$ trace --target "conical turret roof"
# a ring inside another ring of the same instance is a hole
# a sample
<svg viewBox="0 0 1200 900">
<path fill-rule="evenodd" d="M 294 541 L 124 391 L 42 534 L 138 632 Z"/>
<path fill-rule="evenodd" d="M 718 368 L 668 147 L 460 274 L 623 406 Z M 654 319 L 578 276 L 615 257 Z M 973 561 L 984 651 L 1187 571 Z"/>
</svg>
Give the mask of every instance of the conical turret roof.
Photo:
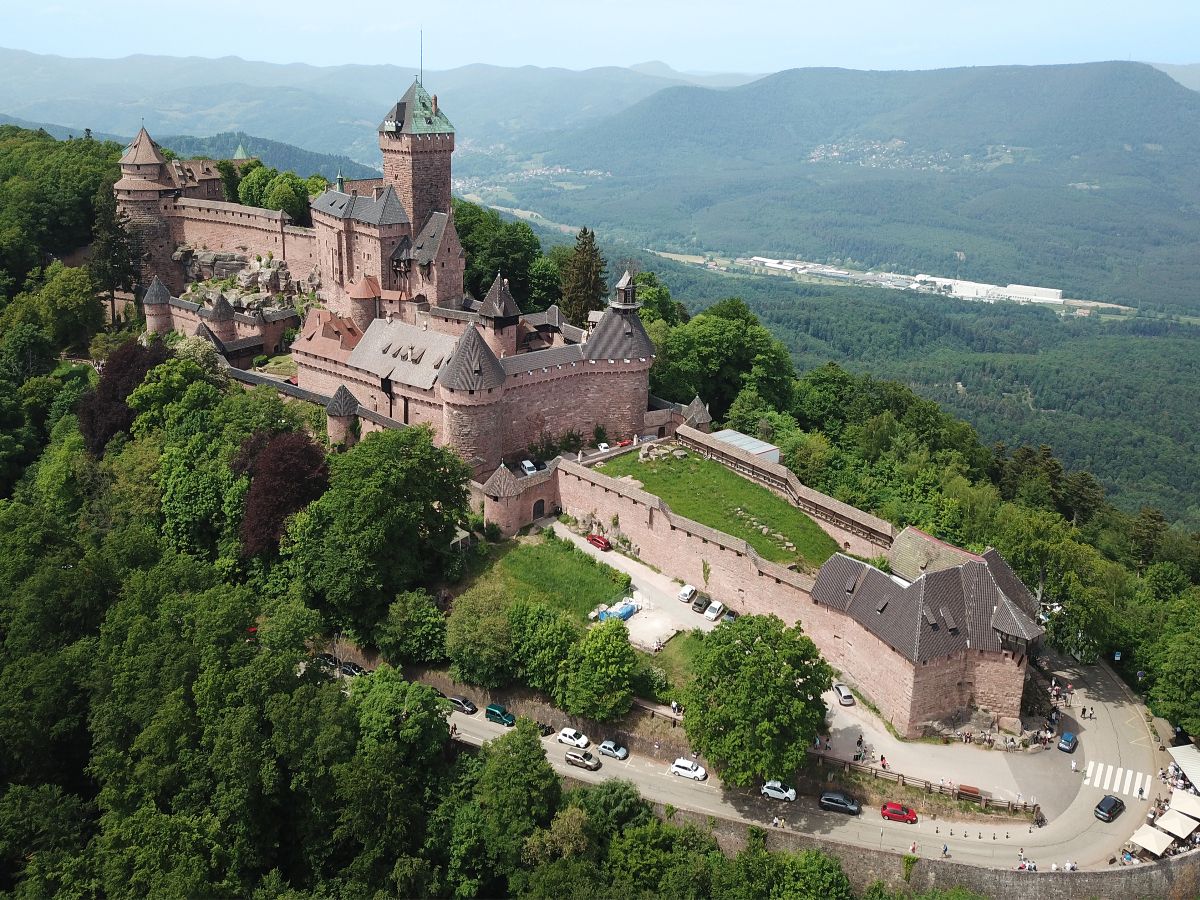
<svg viewBox="0 0 1200 900">
<path fill-rule="evenodd" d="M 248 160 L 249 156 L 241 143 L 239 143 L 232 158 L 234 160 Z"/>
<path fill-rule="evenodd" d="M 145 293 L 142 301 L 144 306 L 161 305 L 170 303 L 171 297 L 170 292 L 157 275 L 155 275 Z"/>
<path fill-rule="evenodd" d="M 520 316 L 520 310 L 510 292 L 507 281 L 498 271 L 496 276 L 478 310 L 480 315 L 487 318 L 507 318 Z"/>
<path fill-rule="evenodd" d="M 439 109 L 435 98 L 430 96 L 419 81 L 416 81 L 386 115 L 378 130 L 380 133 L 437 134 L 435 133 L 454 134 L 454 129 L 445 114 Z"/>
<path fill-rule="evenodd" d="M 483 493 L 489 496 L 504 498 L 516 496 L 521 493 L 521 488 L 517 479 L 505 465 L 501 464 L 482 486 Z"/>
<path fill-rule="evenodd" d="M 499 361 L 475 327 L 470 325 L 465 331 L 455 347 L 454 352 L 439 373 L 437 383 L 443 387 L 453 390 L 478 391 L 504 386 L 505 372 Z"/>
<path fill-rule="evenodd" d="M 211 318 L 215 321 L 222 321 L 234 318 L 234 311 L 224 294 L 219 294 L 213 304 Z"/>
<path fill-rule="evenodd" d="M 326 406 L 326 411 L 329 416 L 338 417 L 348 417 L 356 414 L 359 406 L 359 402 L 343 383 L 337 390 Z"/>
<path fill-rule="evenodd" d="M 166 160 L 159 148 L 143 126 L 120 160 L 121 164 L 165 164 Z"/>
</svg>

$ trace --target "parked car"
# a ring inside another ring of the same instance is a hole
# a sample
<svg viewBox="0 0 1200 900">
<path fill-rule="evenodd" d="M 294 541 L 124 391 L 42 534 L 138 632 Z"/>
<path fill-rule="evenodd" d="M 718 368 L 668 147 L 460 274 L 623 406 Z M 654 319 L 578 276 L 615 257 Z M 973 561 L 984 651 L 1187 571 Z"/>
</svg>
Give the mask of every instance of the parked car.
<svg viewBox="0 0 1200 900">
<path fill-rule="evenodd" d="M 340 664 L 340 660 L 330 653 L 325 652 L 316 655 L 315 659 L 319 665 L 331 667 L 336 669 Z"/>
<path fill-rule="evenodd" d="M 705 612 L 712 602 L 710 598 L 702 594 L 698 594 L 693 602 L 691 607 L 694 612 L 701 613 Z"/>
<path fill-rule="evenodd" d="M 345 661 L 340 665 L 339 670 L 341 674 L 351 678 L 360 676 L 366 674 L 366 670 L 358 664 L 349 661 Z"/>
<path fill-rule="evenodd" d="M 478 708 L 472 701 L 465 697 L 461 696 L 450 696 L 447 699 L 453 709 L 466 714 L 471 715 L 476 713 Z"/>
<path fill-rule="evenodd" d="M 1069 732 L 1064 732 L 1058 743 L 1058 750 L 1070 753 L 1074 752 L 1077 748 L 1079 742 L 1076 734 Z"/>
<path fill-rule="evenodd" d="M 627 438 L 618 441 L 616 447 L 625 447 L 630 446 L 634 443 L 632 438 Z"/>
<path fill-rule="evenodd" d="M 600 769 L 601 765 L 601 761 L 589 752 L 578 750 L 568 750 L 565 754 L 565 759 L 568 764 L 593 771 Z"/>
<path fill-rule="evenodd" d="M 717 621 L 722 615 L 725 610 L 724 604 L 718 601 L 711 604 L 704 613 L 704 617 L 708 620 L 713 621 Z"/>
<path fill-rule="evenodd" d="M 610 551 L 612 547 L 610 540 L 605 536 L 597 534 L 587 534 L 586 541 L 602 551 Z"/>
<path fill-rule="evenodd" d="M 851 706 L 855 705 L 855 698 L 851 690 L 845 685 L 841 683 L 834 683 L 833 689 L 841 706 Z"/>
<path fill-rule="evenodd" d="M 1119 798 L 1112 795 L 1106 795 L 1097 805 L 1094 810 L 1095 817 L 1101 821 L 1110 822 L 1114 821 L 1125 809 L 1125 803 Z"/>
<path fill-rule="evenodd" d="M 532 475 L 536 473 L 537 469 L 534 463 L 530 460 L 522 460 L 519 465 L 526 476 Z"/>
<path fill-rule="evenodd" d="M 605 442 L 599 442 L 597 445 L 597 450 L 602 453 L 607 452 L 610 448 L 609 444 Z"/>
<path fill-rule="evenodd" d="M 685 758 L 677 758 L 672 765 L 670 770 L 671 774 L 687 778 L 698 781 L 704 781 L 707 777 L 707 773 L 705 769 L 693 761 Z"/>
<path fill-rule="evenodd" d="M 731 609 L 727 609 L 722 617 L 722 622 L 734 622 L 740 614 Z"/>
<path fill-rule="evenodd" d="M 538 730 L 541 736 L 544 737 L 548 736 L 554 732 L 553 726 L 547 723 L 541 722 L 540 721 L 535 723 Z"/>
<path fill-rule="evenodd" d="M 515 717 L 510 713 L 506 709 L 503 705 L 497 704 L 491 704 L 486 707 L 485 714 L 485 718 L 489 721 L 504 725 L 506 727 L 513 727 L 515 724 Z"/>
<path fill-rule="evenodd" d="M 881 814 L 884 819 L 903 822 L 910 824 L 915 824 L 918 820 L 917 812 L 897 802 L 887 802 L 882 805 L 881 810 Z"/>
<path fill-rule="evenodd" d="M 580 749 L 588 747 L 590 742 L 586 735 L 573 728 L 564 728 L 558 733 L 557 740 L 559 743 L 566 744 Z"/>
<path fill-rule="evenodd" d="M 783 785 L 779 780 L 772 780 L 764 783 L 760 790 L 762 796 L 777 800 L 791 802 L 796 799 L 796 790 L 792 787 Z"/>
<path fill-rule="evenodd" d="M 860 812 L 860 804 L 847 794 L 840 791 L 824 791 L 819 798 L 819 806 L 823 809 L 841 812 L 857 816 Z"/>
<path fill-rule="evenodd" d="M 690 603 L 697 595 L 697 588 L 689 584 L 685 584 L 680 590 L 678 594 L 678 599 L 682 602 Z"/>
<path fill-rule="evenodd" d="M 598 749 L 601 754 L 607 756 L 620 760 L 624 760 L 629 756 L 629 752 L 627 748 L 613 740 L 609 739 L 604 741 L 599 745 Z"/>
</svg>

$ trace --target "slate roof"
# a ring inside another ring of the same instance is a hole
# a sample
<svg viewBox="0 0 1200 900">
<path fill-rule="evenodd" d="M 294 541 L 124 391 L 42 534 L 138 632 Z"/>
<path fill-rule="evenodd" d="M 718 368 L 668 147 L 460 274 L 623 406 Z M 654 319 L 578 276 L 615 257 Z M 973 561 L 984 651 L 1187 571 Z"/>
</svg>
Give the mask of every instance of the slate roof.
<svg viewBox="0 0 1200 900">
<path fill-rule="evenodd" d="M 506 371 L 474 326 L 467 328 L 459 339 L 452 355 L 438 376 L 438 383 L 447 389 L 477 391 L 500 387 L 505 383 Z M 529 357 L 534 354 L 522 354 Z"/>
<path fill-rule="evenodd" d="M 258 310 L 265 322 L 274 322 L 289 318 L 293 318 L 299 319 L 299 314 L 295 309 L 282 307 L 273 307 Z"/>
<path fill-rule="evenodd" d="M 216 299 L 213 303 L 210 318 L 216 321 L 224 321 L 234 318 L 234 311 L 228 300 L 224 294 L 219 293 Z"/>
<path fill-rule="evenodd" d="M 419 81 L 415 81 L 398 102 L 386 114 L 378 129 L 382 133 L 433 134 L 437 133 L 454 134 L 454 128 L 440 108 L 434 113 L 434 101 Z"/>
<path fill-rule="evenodd" d="M 143 125 L 139 131 L 132 143 L 128 146 L 119 162 L 125 164 L 165 164 L 166 159 Z"/>
<path fill-rule="evenodd" d="M 482 486 L 483 492 L 488 496 L 504 498 L 517 496 L 522 493 L 522 488 L 518 480 L 514 475 L 505 465 L 501 464 Z"/>
<path fill-rule="evenodd" d="M 545 310 L 522 315 L 522 320 L 527 324 L 536 328 L 547 326 L 557 329 L 565 339 L 573 343 L 582 343 L 587 337 L 587 331 L 571 324 L 562 318 L 560 308 L 556 305 L 552 305 Z"/>
<path fill-rule="evenodd" d="M 374 319 L 348 357 L 347 363 L 354 367 L 408 386 L 428 390 L 444 374 L 455 351 L 456 338 L 452 335 L 398 321 Z"/>
<path fill-rule="evenodd" d="M 685 423 L 694 427 L 698 425 L 711 423 L 712 418 L 706 405 L 697 394 L 692 401 L 683 409 L 686 416 Z"/>
<path fill-rule="evenodd" d="M 155 275 L 145 293 L 142 301 L 144 306 L 169 304 L 171 299 L 170 292 L 157 275 Z"/>
<path fill-rule="evenodd" d="M 652 359 L 655 355 L 655 349 L 636 312 L 631 310 L 617 310 L 610 306 L 593 330 L 584 345 L 587 359 Z"/>
<path fill-rule="evenodd" d="M 946 656 L 968 649 L 999 651 L 1002 647 L 996 632 L 1032 641 L 1043 632 L 1001 589 L 987 563 L 975 558 L 958 566 L 923 575 L 912 584 L 896 579 L 865 563 L 838 552 L 821 567 L 811 594 L 816 603 L 844 612 L 885 643 L 915 662 Z"/>
<path fill-rule="evenodd" d="M 421 230 L 414 242 L 413 255 L 419 265 L 428 265 L 434 261 L 441 247 L 449 217 L 446 212 L 433 212 Z"/>
<path fill-rule="evenodd" d="M 939 540 L 910 525 L 904 529 L 895 538 L 887 554 L 891 570 L 910 582 L 918 579 L 920 575 L 958 566 L 970 560 L 981 560 L 978 555 Z"/>
<path fill-rule="evenodd" d="M 479 315 L 488 318 L 515 318 L 521 315 L 520 310 L 510 292 L 507 280 L 498 272 L 485 297 L 478 308 Z"/>
<path fill-rule="evenodd" d="M 1035 621 L 1040 611 L 1038 601 L 1019 578 L 999 552 L 990 548 L 982 555 L 1001 590 L 1031 619 Z"/>
<path fill-rule="evenodd" d="M 349 194 L 330 188 L 311 201 L 310 205 L 312 210 L 341 219 L 348 219 L 377 227 L 410 223 L 408 216 L 393 187 L 389 184 L 385 187 L 378 200 L 371 196 Z"/>
<path fill-rule="evenodd" d="M 359 402 L 343 383 L 325 406 L 327 414 L 334 417 L 341 417 L 354 416 L 358 409 Z"/>
</svg>

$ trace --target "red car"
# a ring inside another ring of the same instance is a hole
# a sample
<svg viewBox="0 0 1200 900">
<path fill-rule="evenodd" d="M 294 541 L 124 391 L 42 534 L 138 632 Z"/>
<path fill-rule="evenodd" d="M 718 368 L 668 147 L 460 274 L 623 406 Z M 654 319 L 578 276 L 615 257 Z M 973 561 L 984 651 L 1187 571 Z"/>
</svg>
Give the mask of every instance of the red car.
<svg viewBox="0 0 1200 900">
<path fill-rule="evenodd" d="M 627 438 L 617 442 L 617 447 L 624 447 L 631 446 L 633 442 L 632 438 Z"/>
<path fill-rule="evenodd" d="M 597 534 L 588 534 L 586 540 L 594 546 L 603 551 L 610 551 L 612 548 L 611 542 L 604 536 Z"/>
<path fill-rule="evenodd" d="M 881 808 L 881 814 L 884 819 L 903 822 L 910 824 L 914 824 L 918 821 L 917 813 L 913 810 L 899 803 L 893 802 L 887 802 Z"/>
</svg>

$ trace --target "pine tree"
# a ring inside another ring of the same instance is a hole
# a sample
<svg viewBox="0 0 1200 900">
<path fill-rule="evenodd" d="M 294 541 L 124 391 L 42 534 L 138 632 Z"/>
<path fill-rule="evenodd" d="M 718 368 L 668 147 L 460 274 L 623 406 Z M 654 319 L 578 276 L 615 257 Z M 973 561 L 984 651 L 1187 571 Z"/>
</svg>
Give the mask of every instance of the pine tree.
<svg viewBox="0 0 1200 900">
<path fill-rule="evenodd" d="M 93 283 L 107 296 L 110 306 L 110 322 L 115 323 L 115 292 L 132 290 L 138 274 L 138 255 L 135 240 L 128 230 L 126 215 L 118 209 L 112 189 L 101 187 L 94 200 L 95 218 L 93 229 L 93 241 L 87 267 Z"/>
<path fill-rule="evenodd" d="M 574 253 L 562 274 L 561 311 L 569 322 L 581 327 L 586 326 L 588 312 L 603 309 L 607 292 L 605 262 L 596 244 L 594 232 L 585 227 L 579 232 Z"/>
</svg>

